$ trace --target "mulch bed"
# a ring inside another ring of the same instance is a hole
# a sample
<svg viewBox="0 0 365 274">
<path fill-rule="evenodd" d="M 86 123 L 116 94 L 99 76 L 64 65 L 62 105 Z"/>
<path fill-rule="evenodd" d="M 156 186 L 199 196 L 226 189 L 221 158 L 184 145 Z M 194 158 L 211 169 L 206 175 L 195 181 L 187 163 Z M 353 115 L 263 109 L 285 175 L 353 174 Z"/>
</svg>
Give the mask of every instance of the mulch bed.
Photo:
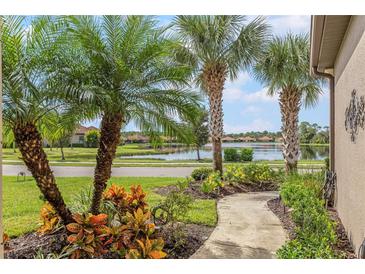
<svg viewBox="0 0 365 274">
<path fill-rule="evenodd" d="M 208 238 L 215 228 L 203 225 L 193 224 L 185 224 L 181 223 L 173 225 L 167 225 L 162 228 L 160 232 L 165 241 L 165 251 L 169 254 L 167 258 L 170 259 L 187 259 L 197 251 L 203 244 Z"/>
<path fill-rule="evenodd" d="M 194 254 L 214 230 L 214 227 L 211 227 L 203 225 L 178 223 L 173 226 L 169 225 L 161 226 L 159 234 L 165 239 L 165 251 L 169 254 L 168 258 L 172 259 L 187 258 Z M 67 245 L 66 241 L 67 237 L 66 231 L 63 229 L 55 233 L 47 235 L 42 235 L 36 232 L 30 233 L 20 237 L 12 239 L 8 242 L 5 251 L 5 259 L 34 259 L 37 255 L 37 253 L 45 254 L 45 256 L 52 253 L 57 254 L 61 253 L 63 248 Z M 107 254 L 103 255 L 104 259 L 118 258 L 113 254 Z"/>
<path fill-rule="evenodd" d="M 62 229 L 55 233 L 46 235 L 42 235 L 35 232 L 26 234 L 20 237 L 12 239 L 7 243 L 5 250 L 5 258 L 10 259 L 32 259 L 36 256 L 37 252 L 44 254 L 56 253 L 60 253 L 67 244 L 66 242 L 67 236 L 65 229 Z"/>
<path fill-rule="evenodd" d="M 354 250 L 349 240 L 342 223 L 335 209 L 329 208 L 328 210 L 330 218 L 335 221 L 337 225 L 336 228 L 336 232 L 338 240 L 334 247 L 335 253 L 345 253 L 345 258 L 349 259 L 353 259 L 357 258 L 355 254 Z M 268 206 L 273 213 L 279 218 L 284 228 L 288 233 L 290 240 L 294 239 L 296 235 L 295 230 L 295 225 L 291 217 L 290 209 L 289 209 L 283 205 L 279 198 L 271 200 L 267 202 Z"/>
<path fill-rule="evenodd" d="M 291 218 L 289 209 L 282 204 L 279 198 L 274 198 L 276 199 L 268 200 L 267 204 L 269 208 L 280 220 L 284 228 L 287 232 L 290 240 L 292 240 L 296 237 L 295 228 L 295 224 Z"/>
<path fill-rule="evenodd" d="M 271 183 L 259 184 L 251 183 L 253 184 L 228 184 L 221 188 L 220 188 L 219 192 L 206 193 L 201 190 L 201 181 L 197 181 L 189 184 L 189 186 L 182 192 L 191 196 L 196 199 L 218 199 L 230 195 L 237 193 L 257 192 L 264 191 L 271 191 L 278 190 L 277 185 Z M 168 185 L 170 186 L 161 187 L 154 189 L 154 192 L 158 194 L 163 196 L 167 196 L 170 192 L 174 191 L 178 191 L 178 187 L 174 185 Z"/>
</svg>

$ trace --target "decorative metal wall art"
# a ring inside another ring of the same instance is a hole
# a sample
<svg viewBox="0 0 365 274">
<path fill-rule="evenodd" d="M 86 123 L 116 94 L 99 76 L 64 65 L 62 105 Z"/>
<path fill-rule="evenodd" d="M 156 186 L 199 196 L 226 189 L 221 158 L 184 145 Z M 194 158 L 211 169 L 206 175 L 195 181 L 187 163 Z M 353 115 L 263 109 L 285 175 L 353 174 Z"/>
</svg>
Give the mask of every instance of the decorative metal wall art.
<svg viewBox="0 0 365 274">
<path fill-rule="evenodd" d="M 360 96 L 360 97 L 356 95 L 356 90 L 354 89 L 351 94 L 351 98 L 349 106 L 346 108 L 345 115 L 345 127 L 346 131 L 350 134 L 351 142 L 355 143 L 358 132 L 360 128 L 364 130 L 365 128 L 365 100 L 364 96 Z"/>
</svg>

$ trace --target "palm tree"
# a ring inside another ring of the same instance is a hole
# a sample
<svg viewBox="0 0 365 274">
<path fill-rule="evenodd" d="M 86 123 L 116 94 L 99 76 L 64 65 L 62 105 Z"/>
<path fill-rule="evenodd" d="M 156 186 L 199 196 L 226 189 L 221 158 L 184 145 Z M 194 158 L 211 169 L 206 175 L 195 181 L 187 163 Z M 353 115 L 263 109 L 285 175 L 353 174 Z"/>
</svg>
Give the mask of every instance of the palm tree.
<svg viewBox="0 0 365 274">
<path fill-rule="evenodd" d="M 319 96 L 322 92 L 321 88 L 320 81 L 310 75 L 309 65 L 310 51 L 308 35 L 295 35 L 290 33 L 283 37 L 275 37 L 269 44 L 265 51 L 264 57 L 258 62 L 254 69 L 254 73 L 257 79 L 268 86 L 268 94 L 271 96 L 278 94 L 281 114 L 282 126 L 283 148 L 283 154 L 286 166 L 286 170 L 288 173 L 296 171 L 299 154 L 299 138 L 298 117 L 302 102 L 305 107 L 310 107 L 315 105 Z"/>
<path fill-rule="evenodd" d="M 39 126 L 50 111 L 61 106 L 59 101 L 54 99 L 53 92 L 49 89 L 47 82 L 49 75 L 46 68 L 50 63 L 50 59 L 57 47 L 61 36 L 62 23 L 50 17 L 41 17 L 34 19 L 28 27 L 24 17 L 4 17 L 4 24 L 1 33 L 3 48 L 2 54 L 3 62 L 3 120 L 5 128 L 11 129 L 25 164 L 30 171 L 43 195 L 57 211 L 60 216 L 66 223 L 72 221 L 71 213 L 67 207 L 57 186 L 45 152 L 42 146 L 43 141 L 39 130 Z"/>
<path fill-rule="evenodd" d="M 120 142 L 121 128 L 131 121 L 146 132 L 161 131 L 185 135 L 175 118 L 181 116 L 193 116 L 199 99 L 198 95 L 182 88 L 186 86 L 188 77 L 191 73 L 191 67 L 179 63 L 172 58 L 172 50 L 176 45 L 176 41 L 171 40 L 165 32 L 158 27 L 153 17 L 133 16 L 104 16 L 100 17 L 86 16 L 69 17 L 72 47 L 75 54 L 70 53 L 71 59 L 67 61 L 67 68 L 61 73 L 60 78 L 65 84 L 66 98 L 78 98 L 86 106 L 90 107 L 101 119 L 100 139 L 96 159 L 96 166 L 94 176 L 94 190 L 91 208 L 92 213 L 98 213 L 102 194 L 111 175 L 111 168 L 117 147 Z"/>
<path fill-rule="evenodd" d="M 223 118 L 222 99 L 225 81 L 228 77 L 231 81 L 237 78 L 240 71 L 247 68 L 252 65 L 259 56 L 266 39 L 268 27 L 263 18 L 259 17 L 245 25 L 246 18 L 243 16 L 177 16 L 173 23 L 178 33 L 179 37 L 185 46 L 176 52 L 177 56 L 183 60 L 188 60 L 194 66 L 196 74 L 195 80 L 198 85 L 205 91 L 209 98 L 210 116 L 210 132 L 213 148 L 213 166 L 216 171 L 222 172 L 222 161 L 221 140 L 223 136 Z"/>
<path fill-rule="evenodd" d="M 65 157 L 63 148 L 68 145 L 72 136 L 80 122 L 83 118 L 83 106 L 79 106 L 75 105 L 70 108 L 56 109 L 53 110 L 48 113 L 46 118 L 40 126 L 39 130 L 44 139 L 52 145 L 56 143 L 61 153 L 61 160 L 64 161 Z"/>
</svg>

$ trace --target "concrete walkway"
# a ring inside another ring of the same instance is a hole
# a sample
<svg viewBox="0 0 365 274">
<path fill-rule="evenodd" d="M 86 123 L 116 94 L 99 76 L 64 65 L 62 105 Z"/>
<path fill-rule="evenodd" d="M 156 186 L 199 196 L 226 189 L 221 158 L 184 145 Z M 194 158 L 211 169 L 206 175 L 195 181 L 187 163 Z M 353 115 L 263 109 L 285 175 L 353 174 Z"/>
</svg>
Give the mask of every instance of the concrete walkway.
<svg viewBox="0 0 365 274">
<path fill-rule="evenodd" d="M 112 169 L 112 176 L 119 177 L 184 177 L 189 176 L 196 167 L 117 167 Z M 52 169 L 56 177 L 92 177 L 94 174 L 94 167 L 82 167 L 60 166 L 53 166 Z M 16 176 L 20 172 L 25 172 L 27 176 L 31 175 L 30 173 L 24 165 L 3 165 L 3 175 Z"/>
<path fill-rule="evenodd" d="M 224 259 L 262 259 L 275 258 L 275 253 L 285 242 L 287 238 L 286 234 L 279 220 L 270 210 L 267 206 L 267 201 L 278 196 L 277 192 L 259 192 L 255 193 L 245 193 L 232 195 L 219 200 L 217 207 L 218 213 L 218 225 L 208 239 L 198 251 L 192 255 L 191 259 L 213 259 L 217 258 Z"/>
</svg>

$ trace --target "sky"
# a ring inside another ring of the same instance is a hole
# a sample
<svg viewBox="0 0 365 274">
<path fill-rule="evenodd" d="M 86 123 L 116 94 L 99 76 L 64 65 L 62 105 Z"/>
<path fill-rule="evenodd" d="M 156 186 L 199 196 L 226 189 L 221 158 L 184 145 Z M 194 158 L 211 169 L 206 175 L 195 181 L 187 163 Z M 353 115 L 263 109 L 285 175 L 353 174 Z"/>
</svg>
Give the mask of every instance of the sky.
<svg viewBox="0 0 365 274">
<path fill-rule="evenodd" d="M 258 82 L 247 72 L 243 71 L 239 75 L 238 79 L 232 82 L 227 80 L 223 94 L 224 129 L 225 133 L 238 133 L 252 131 L 261 131 L 265 130 L 272 131 L 280 131 L 281 123 L 281 119 L 278 101 L 278 97 L 271 97 L 267 95 L 265 86 Z M 267 21 L 271 26 L 272 34 L 281 36 L 284 35 L 289 31 L 296 33 L 310 33 L 310 16 L 268 16 Z M 324 126 L 329 125 L 329 104 L 328 87 L 326 83 L 323 88 L 324 92 L 320 97 L 318 103 L 315 107 L 308 109 L 301 108 L 299 118 L 299 122 L 306 121 Z M 168 24 L 171 20 L 172 16 L 158 16 L 161 25 Z M 125 127 L 126 131 L 138 130 L 132 122 Z M 84 125 L 93 125 L 99 127 L 100 120 L 95 120 Z M 255 16 L 248 16 L 249 20 Z"/>
</svg>

